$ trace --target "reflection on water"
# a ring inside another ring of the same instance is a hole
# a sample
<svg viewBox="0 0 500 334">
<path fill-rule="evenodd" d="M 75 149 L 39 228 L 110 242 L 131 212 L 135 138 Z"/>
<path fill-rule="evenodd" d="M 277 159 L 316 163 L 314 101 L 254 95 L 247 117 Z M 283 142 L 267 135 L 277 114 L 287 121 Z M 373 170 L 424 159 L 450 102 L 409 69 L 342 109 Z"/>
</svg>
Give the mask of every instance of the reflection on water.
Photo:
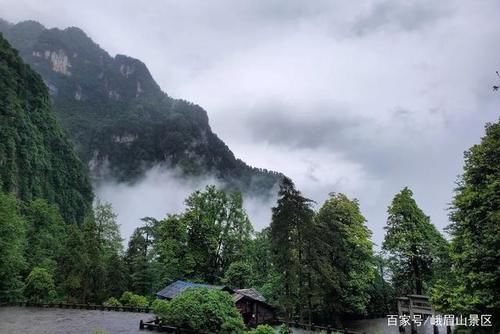
<svg viewBox="0 0 500 334">
<path fill-rule="evenodd" d="M 93 334 L 96 330 L 101 330 L 108 334 L 144 334 L 144 331 L 139 331 L 139 320 L 149 320 L 153 317 L 151 314 L 107 311 L 81 310 L 49 308 L 13 307 L 0 307 L 0 334 Z"/>
</svg>

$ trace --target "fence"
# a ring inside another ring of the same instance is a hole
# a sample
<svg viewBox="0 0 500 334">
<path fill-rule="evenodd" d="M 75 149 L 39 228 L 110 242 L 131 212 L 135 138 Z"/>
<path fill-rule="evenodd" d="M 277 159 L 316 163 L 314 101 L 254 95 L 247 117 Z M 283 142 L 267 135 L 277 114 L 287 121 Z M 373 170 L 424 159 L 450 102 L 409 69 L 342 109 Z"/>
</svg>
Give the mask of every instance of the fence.
<svg viewBox="0 0 500 334">
<path fill-rule="evenodd" d="M 30 307 L 51 308 L 74 309 L 98 310 L 105 311 L 130 312 L 141 313 L 150 313 L 151 309 L 148 307 L 117 306 L 108 306 L 92 304 L 82 304 L 60 303 L 44 303 L 22 302 L 15 303 L 10 303 L 0 304 L 0 306 L 11 306 Z"/>
</svg>

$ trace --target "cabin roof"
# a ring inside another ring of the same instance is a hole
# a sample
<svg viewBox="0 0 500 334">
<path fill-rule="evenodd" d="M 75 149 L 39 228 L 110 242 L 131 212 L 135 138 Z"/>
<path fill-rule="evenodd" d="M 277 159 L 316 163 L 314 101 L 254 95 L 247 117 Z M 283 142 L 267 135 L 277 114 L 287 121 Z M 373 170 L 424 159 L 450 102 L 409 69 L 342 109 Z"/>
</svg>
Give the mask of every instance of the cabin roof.
<svg viewBox="0 0 500 334">
<path fill-rule="evenodd" d="M 221 285 L 213 285 L 197 283 L 177 280 L 160 291 L 155 295 L 160 298 L 171 299 L 179 294 L 189 288 L 207 288 L 211 289 L 224 290 L 232 293 L 232 290 L 225 286 Z"/>
<path fill-rule="evenodd" d="M 233 300 L 236 302 L 241 299 L 245 297 L 258 301 L 265 303 L 266 302 L 265 298 L 255 289 L 253 288 L 250 288 L 246 289 L 240 289 L 236 290 L 233 296 Z"/>
</svg>

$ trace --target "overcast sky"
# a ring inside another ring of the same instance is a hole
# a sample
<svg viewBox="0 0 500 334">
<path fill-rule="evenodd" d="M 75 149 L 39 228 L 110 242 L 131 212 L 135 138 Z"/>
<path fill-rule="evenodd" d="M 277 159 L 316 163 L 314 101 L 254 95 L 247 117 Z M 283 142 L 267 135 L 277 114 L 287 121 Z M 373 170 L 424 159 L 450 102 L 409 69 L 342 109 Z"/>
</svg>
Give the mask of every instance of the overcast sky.
<svg viewBox="0 0 500 334">
<path fill-rule="evenodd" d="M 135 1 L 0 0 L 0 16 L 12 22 L 34 18 L 48 27 L 78 26 L 112 55 L 123 54 L 138 58 L 145 62 L 163 90 L 170 95 L 195 102 L 207 110 L 213 130 L 226 142 L 236 155 L 252 165 L 280 171 L 291 177 L 304 194 L 320 203 L 326 199 L 329 192 L 343 192 L 358 199 L 376 243 L 382 241 L 387 207 L 395 193 L 405 186 L 412 188 L 418 204 L 441 230 L 448 224 L 447 211 L 455 181 L 463 166 L 463 151 L 481 139 L 484 123 L 497 120 L 500 113 L 500 94 L 492 92 L 491 86 L 500 79 L 495 76 L 495 70 L 500 70 L 500 1 L 457 1 L 440 0 L 324 1 L 267 0 L 263 1 L 169 1 L 161 0 Z"/>
</svg>

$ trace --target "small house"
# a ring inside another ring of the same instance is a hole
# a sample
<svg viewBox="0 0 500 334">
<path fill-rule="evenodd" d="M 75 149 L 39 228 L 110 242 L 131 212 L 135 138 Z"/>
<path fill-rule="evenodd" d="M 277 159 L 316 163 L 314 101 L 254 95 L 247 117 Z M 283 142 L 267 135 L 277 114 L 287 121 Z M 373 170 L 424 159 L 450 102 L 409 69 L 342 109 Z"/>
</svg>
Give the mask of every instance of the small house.
<svg viewBox="0 0 500 334">
<path fill-rule="evenodd" d="M 250 288 L 235 290 L 233 298 L 236 307 L 242 315 L 244 322 L 247 326 L 251 327 L 266 323 L 271 323 L 275 318 L 275 314 L 274 309 L 271 305 L 267 304 L 265 299 L 255 288 Z"/>
<path fill-rule="evenodd" d="M 203 288 L 216 289 L 227 292 L 231 294 L 236 307 L 242 315 L 245 324 L 250 327 L 256 326 L 260 324 L 272 322 L 275 318 L 275 310 L 271 305 L 267 304 L 265 299 L 255 288 L 242 289 L 234 290 L 226 286 L 220 285 L 212 285 L 196 283 L 178 280 L 167 286 L 156 294 L 157 298 L 162 299 L 170 300 L 187 289 L 190 288 Z"/>
</svg>

